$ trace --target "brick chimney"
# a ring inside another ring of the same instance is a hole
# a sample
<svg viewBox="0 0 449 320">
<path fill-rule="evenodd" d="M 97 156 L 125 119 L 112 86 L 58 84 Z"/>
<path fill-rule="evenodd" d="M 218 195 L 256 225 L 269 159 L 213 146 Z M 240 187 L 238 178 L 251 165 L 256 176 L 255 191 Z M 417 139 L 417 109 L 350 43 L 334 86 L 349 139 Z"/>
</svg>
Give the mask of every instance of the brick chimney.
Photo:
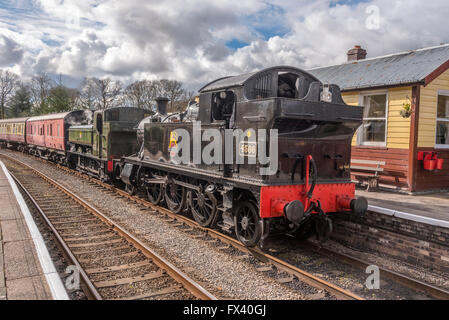
<svg viewBox="0 0 449 320">
<path fill-rule="evenodd" d="M 361 60 L 365 59 L 367 55 L 367 51 L 363 49 L 362 48 L 360 45 L 356 45 L 353 49 L 349 50 L 347 54 L 348 58 L 348 62 L 350 61 L 354 61 Z"/>
</svg>

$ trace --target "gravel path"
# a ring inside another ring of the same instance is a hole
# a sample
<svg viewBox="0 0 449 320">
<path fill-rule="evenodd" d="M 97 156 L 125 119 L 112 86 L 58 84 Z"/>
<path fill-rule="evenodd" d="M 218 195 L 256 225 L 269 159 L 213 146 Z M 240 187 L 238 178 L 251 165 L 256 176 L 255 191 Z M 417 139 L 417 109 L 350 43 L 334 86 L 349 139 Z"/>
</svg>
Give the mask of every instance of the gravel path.
<svg viewBox="0 0 449 320">
<path fill-rule="evenodd" d="M 196 239 L 188 233 L 176 228 L 158 214 L 148 209 L 143 211 L 138 205 L 134 205 L 124 200 L 114 197 L 110 193 L 102 191 L 83 180 L 70 175 L 50 165 L 28 156 L 13 153 L 14 157 L 30 165 L 48 175 L 91 204 L 127 229 L 200 283 L 208 290 L 220 298 L 254 300 L 266 299 L 270 300 L 287 299 L 305 299 L 328 298 L 328 296 L 307 285 L 302 283 L 294 285 L 278 283 L 269 273 L 265 274 L 256 270 L 257 262 L 239 256 L 216 248 L 213 244 L 200 239 Z M 2 149 L 1 153 L 12 154 Z"/>
</svg>

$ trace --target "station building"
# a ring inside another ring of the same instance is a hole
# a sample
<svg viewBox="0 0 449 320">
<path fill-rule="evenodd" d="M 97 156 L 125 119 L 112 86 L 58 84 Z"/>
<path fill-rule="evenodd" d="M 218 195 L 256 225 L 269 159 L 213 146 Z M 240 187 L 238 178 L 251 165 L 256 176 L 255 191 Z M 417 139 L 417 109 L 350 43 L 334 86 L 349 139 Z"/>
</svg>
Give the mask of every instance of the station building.
<svg viewBox="0 0 449 320">
<path fill-rule="evenodd" d="M 344 64 L 307 70 L 325 83 L 340 85 L 344 99 L 347 104 L 365 106 L 364 122 L 353 139 L 352 158 L 357 159 L 386 162 L 379 178 L 379 186 L 412 193 L 443 191 L 449 190 L 449 44 L 427 48 L 379 57 L 366 59 L 366 51 L 358 45 L 348 52 L 348 61 Z"/>
</svg>

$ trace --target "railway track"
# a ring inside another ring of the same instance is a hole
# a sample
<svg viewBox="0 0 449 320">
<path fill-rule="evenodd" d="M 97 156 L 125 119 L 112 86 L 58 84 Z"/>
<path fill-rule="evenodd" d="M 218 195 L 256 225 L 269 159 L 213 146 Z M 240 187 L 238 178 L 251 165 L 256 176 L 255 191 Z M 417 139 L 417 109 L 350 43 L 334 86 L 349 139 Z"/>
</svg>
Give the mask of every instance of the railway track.
<svg viewBox="0 0 449 320">
<path fill-rule="evenodd" d="M 261 261 L 269 267 L 261 268 L 261 271 L 269 270 L 272 266 L 312 286 L 326 291 L 334 295 L 337 299 L 352 300 L 364 300 L 363 298 L 353 293 L 339 287 L 325 280 L 315 276 L 297 267 L 264 252 L 257 248 L 248 248 L 242 245 L 238 240 L 221 233 L 216 230 L 202 227 L 194 221 L 182 215 L 175 214 L 163 207 L 154 205 L 150 202 L 138 196 L 131 195 L 124 191 L 85 174 L 76 171 L 60 165 L 55 165 L 59 168 L 70 174 L 83 178 L 96 185 L 101 189 L 108 190 L 120 197 L 125 198 L 132 202 L 155 211 L 173 221 L 177 221 L 178 225 L 186 225 L 227 245 L 249 254 Z M 449 300 L 449 292 L 442 289 L 384 268 L 380 268 L 381 277 L 388 278 L 409 288 L 417 291 L 429 294 L 436 299 Z M 322 247 L 319 247 L 310 242 L 310 247 L 314 250 L 326 256 L 336 258 L 344 262 L 360 268 L 366 268 L 370 263 L 357 258 Z M 49 161 L 38 159 L 47 163 Z"/>
<path fill-rule="evenodd" d="M 217 299 L 197 283 L 121 227 L 96 209 L 58 183 L 42 173 L 15 159 L 11 158 L 13 165 L 8 166 L 11 174 L 19 187 L 37 210 L 53 233 L 72 265 L 76 266 L 79 272 L 81 283 L 81 288 L 88 298 L 97 300 L 108 299 L 122 299 L 126 300 L 147 299 L 191 299 L 212 300 Z"/>
<path fill-rule="evenodd" d="M 256 248 L 250 248 L 246 247 L 237 240 L 229 236 L 223 234 L 213 229 L 201 227 L 198 223 L 182 215 L 175 214 L 163 207 L 153 205 L 152 203 L 140 197 L 131 195 L 124 191 L 108 184 L 102 182 L 85 174 L 75 171 L 63 166 L 57 165 L 57 167 L 71 174 L 85 179 L 106 190 L 111 191 L 118 196 L 123 197 L 132 202 L 136 203 L 153 210 L 160 214 L 164 215 L 170 219 L 176 221 L 182 225 L 186 225 L 193 228 L 201 233 L 206 234 L 226 245 L 231 246 L 243 252 L 248 253 L 268 266 L 260 268 L 261 271 L 269 271 L 274 267 L 283 272 L 289 274 L 291 278 L 282 279 L 286 282 L 295 280 L 295 278 L 315 288 L 326 291 L 333 295 L 338 299 L 347 300 L 364 300 L 363 298 L 349 291 L 339 287 L 327 281 L 313 275 L 297 267 L 287 263 Z M 9 157 L 10 159 L 30 168 L 30 169 L 35 170 L 18 160 Z M 39 174 L 44 176 L 41 172 Z"/>
<path fill-rule="evenodd" d="M 436 299 L 445 300 L 449 300 L 449 292 L 440 288 L 412 278 L 394 271 L 379 267 L 379 275 L 381 279 L 389 279 L 419 292 L 427 293 Z M 319 253 L 331 258 L 336 258 L 340 261 L 343 261 L 358 268 L 365 270 L 371 263 L 365 261 L 361 259 L 339 252 L 330 249 L 322 246 L 319 246 L 315 243 L 308 241 L 307 243 L 308 249 L 312 249 Z M 297 244 L 304 247 L 304 244 Z"/>
</svg>

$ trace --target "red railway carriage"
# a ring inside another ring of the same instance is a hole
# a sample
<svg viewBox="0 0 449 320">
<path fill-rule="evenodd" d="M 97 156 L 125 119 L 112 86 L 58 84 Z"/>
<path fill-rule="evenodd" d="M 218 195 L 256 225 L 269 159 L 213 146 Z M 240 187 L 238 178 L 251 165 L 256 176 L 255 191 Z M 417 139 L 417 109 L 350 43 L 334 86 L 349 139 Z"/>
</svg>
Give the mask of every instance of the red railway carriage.
<svg viewBox="0 0 449 320">
<path fill-rule="evenodd" d="M 7 144 L 17 149 L 21 149 L 25 146 L 26 142 L 26 138 L 25 134 L 26 128 L 26 122 L 28 118 L 17 118 L 11 119 L 0 120 L 0 143 Z"/>
<path fill-rule="evenodd" d="M 65 156 L 66 145 L 68 138 L 68 130 L 71 125 L 80 125 L 87 124 L 91 119 L 91 111 L 85 110 L 78 110 L 69 112 L 32 117 L 26 122 L 26 140 L 31 153 L 44 157 L 50 158 L 54 160 L 62 160 Z"/>
</svg>

